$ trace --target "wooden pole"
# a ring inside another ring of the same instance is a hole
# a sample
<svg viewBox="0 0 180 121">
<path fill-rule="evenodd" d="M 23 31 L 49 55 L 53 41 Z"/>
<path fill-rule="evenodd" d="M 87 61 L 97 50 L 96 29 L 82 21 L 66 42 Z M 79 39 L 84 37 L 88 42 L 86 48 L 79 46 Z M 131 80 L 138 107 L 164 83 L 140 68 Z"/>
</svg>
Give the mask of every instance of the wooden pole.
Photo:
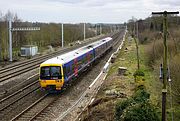
<svg viewBox="0 0 180 121">
<path fill-rule="evenodd" d="M 163 40 L 164 49 L 163 64 L 163 80 L 162 95 L 162 121 L 166 121 L 166 99 L 167 89 L 166 85 L 167 81 L 166 83 L 167 79 L 167 48 L 168 50 L 167 45 L 167 15 L 170 14 L 179 14 L 179 12 L 169 12 L 166 11 L 162 12 L 152 12 L 152 14 L 156 14 L 163 15 L 164 19 L 163 17 L 164 21 L 163 19 L 163 34 L 164 42 Z"/>
</svg>

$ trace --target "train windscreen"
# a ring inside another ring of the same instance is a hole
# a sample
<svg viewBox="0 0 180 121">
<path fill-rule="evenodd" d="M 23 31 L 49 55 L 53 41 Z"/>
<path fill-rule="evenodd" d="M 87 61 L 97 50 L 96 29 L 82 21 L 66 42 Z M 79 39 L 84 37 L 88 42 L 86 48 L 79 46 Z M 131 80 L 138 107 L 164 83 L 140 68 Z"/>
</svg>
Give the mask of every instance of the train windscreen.
<svg viewBox="0 0 180 121">
<path fill-rule="evenodd" d="M 62 67 L 56 66 L 48 66 L 44 67 L 41 67 L 40 75 L 40 79 L 62 79 L 61 68 Z"/>
</svg>

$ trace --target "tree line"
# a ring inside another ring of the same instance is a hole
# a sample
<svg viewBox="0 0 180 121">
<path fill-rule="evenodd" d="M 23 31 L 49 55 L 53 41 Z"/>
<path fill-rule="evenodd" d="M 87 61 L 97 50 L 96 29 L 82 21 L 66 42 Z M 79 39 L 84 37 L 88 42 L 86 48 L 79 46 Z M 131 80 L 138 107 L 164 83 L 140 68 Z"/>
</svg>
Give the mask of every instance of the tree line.
<svg viewBox="0 0 180 121">
<path fill-rule="evenodd" d="M 61 26 L 62 28 L 61 23 L 48 23 L 32 22 L 24 21 L 18 17 L 18 15 L 9 11 L 5 14 L 0 13 L 0 59 L 1 61 L 8 60 L 8 47 L 9 43 L 8 32 L 8 20 L 11 19 L 12 21 L 12 26 L 13 28 L 20 27 L 40 27 L 40 31 L 13 31 L 12 35 L 13 45 L 13 56 L 17 57 L 18 55 L 19 57 L 20 47 L 24 45 L 37 45 L 40 50 L 50 45 L 53 47 L 56 47 L 61 46 Z M 72 42 L 79 40 L 80 41 L 84 39 L 83 32 L 84 27 L 84 23 L 80 23 L 76 24 L 67 23 L 65 24 L 64 25 L 64 44 L 65 46 Z M 89 38 L 100 34 L 100 30 L 99 25 L 96 24 L 86 23 L 86 38 Z M 102 34 L 110 33 L 112 29 L 111 24 L 101 24 L 102 30 Z"/>
</svg>

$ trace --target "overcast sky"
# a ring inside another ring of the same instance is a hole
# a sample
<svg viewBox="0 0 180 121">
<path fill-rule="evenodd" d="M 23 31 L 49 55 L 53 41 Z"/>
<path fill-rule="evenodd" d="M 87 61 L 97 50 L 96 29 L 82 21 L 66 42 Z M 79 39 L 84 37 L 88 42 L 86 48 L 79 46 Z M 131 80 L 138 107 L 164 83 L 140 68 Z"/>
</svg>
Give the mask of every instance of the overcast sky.
<svg viewBox="0 0 180 121">
<path fill-rule="evenodd" d="M 152 11 L 165 11 L 163 10 L 172 11 L 179 11 L 180 9 L 180 1 L 178 0 L 0 0 L 0 12 L 5 13 L 9 10 L 14 13 L 18 13 L 17 14 L 23 21 L 42 22 L 55 22 L 60 23 L 58 22 L 71 23 L 87 22 L 94 23 L 122 23 L 126 22 L 134 16 L 134 17 L 139 19 L 140 18 L 144 19 L 150 15 Z"/>
</svg>

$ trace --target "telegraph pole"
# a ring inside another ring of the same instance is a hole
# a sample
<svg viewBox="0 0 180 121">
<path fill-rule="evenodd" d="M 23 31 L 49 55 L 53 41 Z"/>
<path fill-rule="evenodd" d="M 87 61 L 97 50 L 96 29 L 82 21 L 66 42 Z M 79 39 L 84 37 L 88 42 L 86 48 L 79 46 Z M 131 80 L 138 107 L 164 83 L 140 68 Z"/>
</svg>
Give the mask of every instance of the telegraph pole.
<svg viewBox="0 0 180 121">
<path fill-rule="evenodd" d="M 179 12 L 169 12 L 166 11 L 162 12 L 152 12 L 152 15 L 163 15 L 163 20 L 164 18 L 163 23 L 163 36 L 164 40 L 163 42 L 164 46 L 164 50 L 163 63 L 163 80 L 162 95 L 162 121 L 166 121 L 166 96 L 167 90 L 166 86 L 167 76 L 167 15 L 170 14 L 179 14 Z"/>
<path fill-rule="evenodd" d="M 140 39 L 138 38 L 138 21 L 136 21 L 136 19 L 135 18 L 132 19 L 134 20 L 134 30 L 133 30 L 134 32 L 133 32 L 133 37 L 135 41 L 135 44 L 136 44 L 136 55 L 137 55 L 137 68 L 138 68 L 138 70 L 140 69 L 140 61 L 139 61 L 139 47 L 138 47 L 138 40 Z M 137 22 L 137 23 L 136 23 Z"/>
<path fill-rule="evenodd" d="M 136 35 L 137 36 L 135 39 L 137 51 L 137 58 L 138 70 L 140 69 L 140 65 L 139 52 L 139 44 L 138 46 L 139 42 L 138 44 L 139 40 L 138 33 L 138 21 L 136 21 L 137 23 L 134 25 L 137 25 L 136 32 L 137 32 Z M 136 39 L 137 38 L 137 41 Z"/>
<path fill-rule="evenodd" d="M 137 28 L 137 31 L 136 29 L 137 35 L 137 39 L 139 39 L 139 31 L 138 30 L 139 28 L 138 19 L 136 24 Z"/>
</svg>

